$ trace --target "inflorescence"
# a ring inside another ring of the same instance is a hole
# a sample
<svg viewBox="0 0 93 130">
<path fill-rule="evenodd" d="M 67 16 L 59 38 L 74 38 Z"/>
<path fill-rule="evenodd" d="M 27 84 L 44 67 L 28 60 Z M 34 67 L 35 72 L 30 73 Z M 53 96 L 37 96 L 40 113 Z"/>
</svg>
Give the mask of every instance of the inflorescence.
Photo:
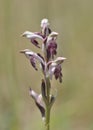
<svg viewBox="0 0 93 130">
<path fill-rule="evenodd" d="M 24 54 L 28 59 L 30 62 L 32 66 L 36 71 L 38 70 L 37 65 L 37 61 L 40 65 L 40 68 L 44 76 L 44 77 L 41 81 L 41 94 L 37 94 L 31 87 L 30 90 L 30 94 L 34 100 L 41 113 L 42 117 L 47 120 L 46 109 L 47 106 L 49 106 L 50 110 L 55 100 L 55 96 L 51 94 L 50 90 L 51 90 L 51 81 L 53 77 L 54 76 L 56 80 L 59 79 L 60 84 L 62 81 L 62 66 L 61 66 L 63 62 L 66 58 L 64 57 L 58 57 L 55 59 L 56 54 L 57 56 L 57 45 L 58 47 L 57 41 L 58 33 L 51 30 L 49 26 L 50 25 L 48 21 L 48 19 L 43 19 L 41 22 L 41 31 L 39 32 L 34 32 L 26 31 L 21 35 L 24 37 L 25 37 L 30 40 L 30 42 L 43 52 L 43 57 L 41 54 L 34 52 L 33 51 L 28 49 L 23 50 L 19 51 Z M 42 41 L 39 43 L 40 39 Z"/>
</svg>

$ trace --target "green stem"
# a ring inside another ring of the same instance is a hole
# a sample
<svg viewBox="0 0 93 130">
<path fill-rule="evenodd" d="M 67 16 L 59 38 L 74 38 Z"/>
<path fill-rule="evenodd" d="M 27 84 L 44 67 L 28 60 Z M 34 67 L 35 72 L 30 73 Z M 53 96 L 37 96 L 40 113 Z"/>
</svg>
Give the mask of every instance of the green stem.
<svg viewBox="0 0 93 130">
<path fill-rule="evenodd" d="M 46 110 L 46 118 L 45 122 L 46 130 L 50 130 L 50 87 L 51 89 L 50 81 L 49 77 L 45 77 L 46 85 L 46 93 L 47 97 Z"/>
<path fill-rule="evenodd" d="M 46 130 L 50 130 L 50 109 L 47 105 L 46 108 L 46 120 L 45 124 Z"/>
</svg>

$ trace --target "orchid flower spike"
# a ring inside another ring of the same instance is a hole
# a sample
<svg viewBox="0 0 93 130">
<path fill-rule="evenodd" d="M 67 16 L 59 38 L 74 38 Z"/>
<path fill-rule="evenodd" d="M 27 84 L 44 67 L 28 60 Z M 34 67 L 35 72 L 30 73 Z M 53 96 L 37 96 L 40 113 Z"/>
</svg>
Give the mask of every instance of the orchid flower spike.
<svg viewBox="0 0 93 130">
<path fill-rule="evenodd" d="M 55 57 L 57 54 L 57 48 L 58 44 L 57 41 L 58 33 L 54 31 L 51 30 L 49 24 L 50 26 L 48 19 L 44 18 L 41 22 L 41 28 L 40 32 L 34 32 L 26 31 L 21 35 L 24 37 L 25 37 L 30 40 L 31 43 L 40 49 L 41 49 L 41 54 L 39 53 L 33 52 L 32 50 L 28 49 L 21 50 L 20 53 L 23 53 L 27 58 L 30 62 L 32 66 L 35 70 L 38 70 L 37 64 L 38 62 L 40 66 L 43 74 L 43 78 L 42 78 L 40 87 L 41 93 L 39 94 L 35 92 L 35 91 L 30 88 L 30 90 L 29 92 L 31 97 L 33 98 L 36 105 L 40 111 L 41 112 L 42 120 L 43 118 L 45 122 L 45 126 L 47 130 L 49 130 L 50 114 L 51 107 L 52 107 L 55 101 L 56 97 L 51 91 L 52 86 L 51 84 L 51 80 L 52 80 L 54 76 L 57 81 L 58 79 L 61 84 L 62 82 L 62 76 L 63 78 L 62 69 L 62 64 L 66 58 L 64 57 L 59 57 L 55 58 Z M 40 45 L 39 43 L 40 41 Z"/>
</svg>

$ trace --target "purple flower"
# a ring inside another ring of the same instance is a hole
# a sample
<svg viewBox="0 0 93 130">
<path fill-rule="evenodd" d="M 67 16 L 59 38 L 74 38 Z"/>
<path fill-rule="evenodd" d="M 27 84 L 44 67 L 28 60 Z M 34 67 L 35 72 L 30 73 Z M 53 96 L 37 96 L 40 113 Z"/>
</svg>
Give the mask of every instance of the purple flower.
<svg viewBox="0 0 93 130">
<path fill-rule="evenodd" d="M 62 69 L 61 65 L 57 65 L 54 72 L 55 77 L 56 81 L 59 77 L 59 82 L 62 82 L 62 71 L 61 73 Z"/>
<path fill-rule="evenodd" d="M 49 24 L 48 19 L 44 18 L 41 22 L 41 28 L 48 28 L 49 26 Z"/>
<path fill-rule="evenodd" d="M 21 50 L 20 52 L 25 54 L 28 59 L 29 59 L 31 64 L 35 69 L 36 70 L 37 70 L 36 63 L 37 60 L 43 67 L 45 63 L 43 57 L 41 55 L 31 51 L 28 49 L 24 49 L 26 50 Z"/>
<path fill-rule="evenodd" d="M 43 40 L 43 38 L 41 34 L 39 33 L 34 33 L 29 31 L 25 31 L 22 35 L 22 36 L 27 38 L 30 39 L 30 40 L 32 43 L 33 44 L 37 47 L 40 48 L 38 41 L 36 40 L 37 38 Z"/>
<path fill-rule="evenodd" d="M 67 58 L 61 57 L 59 57 L 54 60 L 54 57 L 57 53 L 57 43 L 56 41 L 58 34 L 57 32 L 51 32 L 51 28 L 50 30 L 49 25 L 48 18 L 47 20 L 46 18 L 41 21 L 41 27 L 42 31 L 40 32 L 33 32 L 35 33 L 28 31 L 26 31 L 21 35 L 29 39 L 32 43 L 33 44 L 37 47 L 40 48 L 39 44 L 37 40 L 38 39 L 40 39 L 42 42 L 42 50 L 44 54 L 44 59 L 42 55 L 41 57 L 41 54 L 37 53 L 34 52 L 29 50 L 29 49 L 22 50 L 21 53 L 24 53 L 28 59 L 29 59 L 31 64 L 34 68 L 36 71 L 37 69 L 36 65 L 37 61 L 40 63 L 43 74 L 46 76 L 46 75 L 50 77 L 51 80 L 54 74 L 55 78 L 55 79 L 59 79 L 60 82 L 62 82 L 62 74 L 61 70 L 62 72 L 61 63 Z"/>
<path fill-rule="evenodd" d="M 61 73 L 62 70 L 61 65 L 66 58 L 62 57 L 58 57 L 57 59 L 56 57 L 56 60 L 48 62 L 47 65 L 48 69 L 48 73 L 51 80 L 54 74 L 56 80 L 57 79 L 59 78 L 59 81 L 62 82 L 62 71 Z"/>
<path fill-rule="evenodd" d="M 57 53 L 56 48 L 57 50 L 57 44 L 54 40 L 50 40 L 52 41 L 49 41 L 49 44 L 47 48 L 47 58 L 50 59 L 50 58 L 54 59 L 54 55 L 58 54 Z"/>
<path fill-rule="evenodd" d="M 38 70 L 36 66 L 36 60 L 34 56 L 32 55 L 30 58 L 31 65 L 36 69 L 34 70 Z"/>
<path fill-rule="evenodd" d="M 56 41 L 58 34 L 57 32 L 51 32 L 51 34 L 49 35 L 45 44 L 46 48 L 45 46 L 47 55 L 48 62 L 50 59 L 54 59 L 54 55 L 58 54 L 57 53 L 57 45 Z"/>
<path fill-rule="evenodd" d="M 41 25 L 42 31 L 41 32 L 44 37 L 44 38 L 50 34 L 51 33 L 51 29 L 49 28 L 49 24 L 48 19 L 44 18 L 46 19 L 44 19 L 41 21 Z"/>
<path fill-rule="evenodd" d="M 40 63 L 42 71 L 44 74 L 44 75 L 48 75 L 46 76 L 50 77 L 51 80 L 53 76 L 54 75 L 57 80 L 59 77 L 59 81 L 62 82 L 62 71 L 61 73 L 62 70 L 61 65 L 66 58 L 62 57 L 59 57 L 54 60 L 50 61 L 47 63 L 45 61 L 43 57 L 39 54 L 33 52 L 28 49 L 24 49 L 26 50 L 21 50 L 20 52 L 25 54 L 28 59 L 29 59 L 31 64 L 35 70 L 38 70 L 36 66 L 36 61 L 38 61 Z"/>
</svg>

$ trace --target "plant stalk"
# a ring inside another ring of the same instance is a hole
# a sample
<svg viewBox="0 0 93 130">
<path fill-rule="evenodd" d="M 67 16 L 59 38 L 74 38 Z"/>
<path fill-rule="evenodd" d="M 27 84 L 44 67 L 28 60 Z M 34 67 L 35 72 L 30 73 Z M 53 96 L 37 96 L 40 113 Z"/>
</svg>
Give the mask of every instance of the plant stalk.
<svg viewBox="0 0 93 130">
<path fill-rule="evenodd" d="M 46 108 L 46 120 L 45 124 L 46 130 L 50 130 L 50 109 L 47 105 Z"/>
<path fill-rule="evenodd" d="M 50 90 L 51 86 L 49 77 L 45 77 L 46 87 L 46 94 L 47 98 L 46 109 L 45 115 L 46 117 L 45 124 L 46 130 L 50 130 Z"/>
</svg>

